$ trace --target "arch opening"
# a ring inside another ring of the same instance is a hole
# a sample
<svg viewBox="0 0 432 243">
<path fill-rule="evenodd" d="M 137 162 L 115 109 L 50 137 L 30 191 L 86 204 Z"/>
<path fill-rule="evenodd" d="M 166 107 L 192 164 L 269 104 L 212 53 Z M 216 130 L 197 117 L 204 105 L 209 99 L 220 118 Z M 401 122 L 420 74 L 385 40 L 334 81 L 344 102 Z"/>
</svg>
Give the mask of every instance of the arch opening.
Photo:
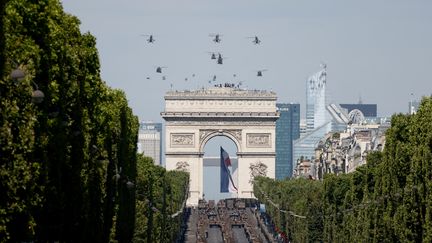
<svg viewBox="0 0 432 243">
<path fill-rule="evenodd" d="M 220 192 L 221 186 L 221 147 L 227 152 L 230 158 L 231 162 L 231 166 L 228 168 L 231 174 L 234 185 L 238 186 L 238 161 L 237 154 L 238 150 L 237 145 L 233 140 L 233 139 L 225 135 L 215 135 L 208 138 L 202 146 L 202 150 L 204 154 L 203 159 L 203 197 L 207 200 L 215 200 L 215 203 L 221 199 L 236 197 L 237 195 L 236 193 L 224 192 Z"/>
</svg>

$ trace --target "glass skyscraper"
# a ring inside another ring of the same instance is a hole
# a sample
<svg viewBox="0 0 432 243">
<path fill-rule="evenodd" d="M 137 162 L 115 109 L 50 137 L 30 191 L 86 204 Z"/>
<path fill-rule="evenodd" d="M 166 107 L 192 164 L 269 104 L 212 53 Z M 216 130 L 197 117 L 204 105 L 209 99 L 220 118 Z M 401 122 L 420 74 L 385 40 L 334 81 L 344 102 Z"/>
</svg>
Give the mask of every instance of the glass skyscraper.
<svg viewBox="0 0 432 243">
<path fill-rule="evenodd" d="M 300 138 L 300 104 L 288 103 L 280 103 L 276 104 L 277 110 L 280 114 L 279 118 L 276 122 L 276 179 L 283 179 L 287 177 L 291 177 L 293 169 L 293 140 Z"/>
<path fill-rule="evenodd" d="M 308 159 L 312 160 L 315 159 L 315 149 L 319 141 L 330 131 L 331 131 L 332 122 L 328 122 L 320 127 L 319 127 L 308 133 L 299 139 L 295 140 L 293 143 L 293 167 L 295 167 L 297 163 L 297 160 L 301 158 L 302 156 L 304 159 Z"/>
<path fill-rule="evenodd" d="M 326 78 L 327 74 L 325 65 L 323 65 L 323 69 L 308 78 L 306 85 L 306 121 L 307 131 L 311 131 L 323 125 L 329 121 L 328 113 L 326 110 L 327 103 L 326 96 Z"/>
<path fill-rule="evenodd" d="M 415 114 L 417 111 L 420 105 L 420 102 L 415 100 L 411 100 L 409 103 L 409 114 Z"/>
<path fill-rule="evenodd" d="M 146 122 L 140 122 L 139 132 L 138 137 L 138 153 L 144 153 L 144 155 L 153 158 L 154 164 L 157 165 L 162 165 L 162 160 L 161 162 L 162 156 L 162 123 Z"/>
<path fill-rule="evenodd" d="M 298 159 L 302 157 L 306 159 L 314 159 L 315 153 L 315 148 L 317 144 L 325 135 L 327 133 L 333 130 L 338 131 L 343 131 L 346 127 L 347 119 L 342 112 L 341 108 L 334 104 L 329 104 L 326 95 L 326 80 L 327 74 L 326 69 L 326 65 L 322 65 L 322 69 L 307 79 L 306 88 L 306 133 L 301 138 L 294 141 L 293 144 L 293 167 L 295 167 Z"/>
</svg>

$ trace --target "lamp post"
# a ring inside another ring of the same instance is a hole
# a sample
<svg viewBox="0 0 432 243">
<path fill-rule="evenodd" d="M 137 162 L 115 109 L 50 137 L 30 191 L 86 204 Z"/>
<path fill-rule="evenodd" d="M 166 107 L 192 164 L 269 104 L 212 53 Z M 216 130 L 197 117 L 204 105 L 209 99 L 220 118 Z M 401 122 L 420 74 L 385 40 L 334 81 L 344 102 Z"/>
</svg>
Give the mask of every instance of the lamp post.
<svg viewBox="0 0 432 243">
<path fill-rule="evenodd" d="M 17 68 L 13 70 L 10 75 L 11 79 L 19 81 L 23 80 L 25 78 L 25 74 L 21 69 Z"/>
<path fill-rule="evenodd" d="M 36 88 L 32 93 L 32 102 L 36 104 L 38 104 L 42 102 L 44 98 L 45 97 L 43 92 L 39 90 L 37 84 L 32 81 L 32 82 L 35 86 Z"/>
<path fill-rule="evenodd" d="M 39 89 L 37 84 L 33 81 L 31 81 L 34 86 L 35 86 L 35 90 L 32 91 L 32 102 L 35 104 L 40 104 L 43 100 L 45 96 L 43 92 L 40 90 Z M 17 81 L 21 81 L 25 78 L 25 74 L 24 71 L 19 68 L 17 68 L 13 70 L 12 71 L 10 74 L 10 78 L 13 80 Z"/>
</svg>

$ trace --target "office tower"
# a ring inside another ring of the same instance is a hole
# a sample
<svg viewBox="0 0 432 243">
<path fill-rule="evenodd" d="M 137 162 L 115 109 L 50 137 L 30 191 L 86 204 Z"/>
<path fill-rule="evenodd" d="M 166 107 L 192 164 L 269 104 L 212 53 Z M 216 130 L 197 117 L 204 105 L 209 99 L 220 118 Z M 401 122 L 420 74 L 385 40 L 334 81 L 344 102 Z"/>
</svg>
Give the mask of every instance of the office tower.
<svg viewBox="0 0 432 243">
<path fill-rule="evenodd" d="M 162 123 L 146 122 L 140 122 L 139 132 L 138 137 L 138 153 L 142 153 L 146 156 L 153 158 L 154 164 L 157 165 L 161 165 L 162 151 Z"/>
<path fill-rule="evenodd" d="M 326 95 L 326 78 L 327 74 L 326 69 L 326 65 L 322 65 L 323 69 L 308 78 L 306 85 L 306 119 L 307 131 L 311 131 L 323 125 L 328 122 L 329 118 L 326 109 L 327 104 Z"/>
<path fill-rule="evenodd" d="M 409 114 L 415 114 L 417 111 L 419 107 L 420 103 L 420 102 L 415 100 L 411 100 L 409 103 Z"/>
<path fill-rule="evenodd" d="M 283 179 L 287 177 L 291 177 L 293 168 L 293 140 L 300 138 L 300 104 L 288 103 L 290 104 L 276 104 L 277 110 L 280 114 L 279 118 L 276 122 L 276 179 Z"/>
<path fill-rule="evenodd" d="M 331 129 L 332 122 L 329 122 L 315 129 L 298 139 L 293 142 L 293 167 L 294 169 L 297 163 L 300 158 L 313 161 L 318 158 L 315 158 L 315 148 L 318 143 Z"/>
<path fill-rule="evenodd" d="M 300 137 L 304 136 L 306 134 L 307 130 L 306 119 L 300 119 Z"/>
</svg>

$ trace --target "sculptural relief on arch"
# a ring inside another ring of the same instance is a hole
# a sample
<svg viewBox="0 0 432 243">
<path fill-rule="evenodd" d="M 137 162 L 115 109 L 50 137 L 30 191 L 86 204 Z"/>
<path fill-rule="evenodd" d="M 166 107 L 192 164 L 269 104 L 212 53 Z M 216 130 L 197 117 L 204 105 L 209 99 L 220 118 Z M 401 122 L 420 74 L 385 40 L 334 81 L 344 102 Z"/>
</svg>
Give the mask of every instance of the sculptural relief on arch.
<svg viewBox="0 0 432 243">
<path fill-rule="evenodd" d="M 237 146 L 238 170 L 238 198 L 249 198 L 254 197 L 251 176 L 256 174 L 257 163 L 266 170 L 260 171 L 260 175 L 264 174 L 271 178 L 275 178 L 275 123 L 279 116 L 276 110 L 276 94 L 273 92 L 257 90 L 247 90 L 230 87 L 215 87 L 200 90 L 170 91 L 165 94 L 165 109 L 161 114 L 166 122 L 165 143 L 166 153 L 166 170 L 181 169 L 190 172 L 190 189 L 187 204 L 193 206 L 198 204 L 198 200 L 203 197 L 203 164 L 204 148 L 208 140 L 216 136 L 225 136 L 231 139 Z M 219 181 L 214 183 L 219 185 Z"/>
</svg>

